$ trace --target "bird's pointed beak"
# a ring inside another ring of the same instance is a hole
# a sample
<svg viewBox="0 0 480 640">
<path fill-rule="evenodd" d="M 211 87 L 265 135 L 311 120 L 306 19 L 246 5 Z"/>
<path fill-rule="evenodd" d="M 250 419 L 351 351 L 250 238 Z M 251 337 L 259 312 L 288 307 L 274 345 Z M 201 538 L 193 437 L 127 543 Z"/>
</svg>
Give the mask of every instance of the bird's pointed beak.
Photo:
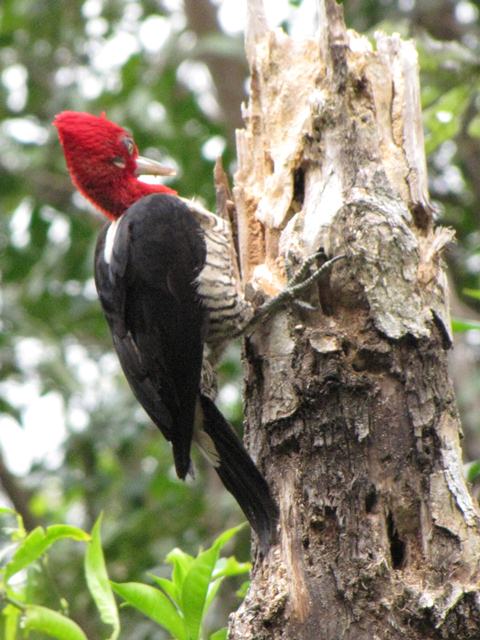
<svg viewBox="0 0 480 640">
<path fill-rule="evenodd" d="M 176 171 L 174 168 L 163 165 L 157 161 L 140 156 L 136 157 L 136 168 L 135 173 L 137 176 L 142 175 L 148 175 L 171 176 L 176 175 Z"/>
</svg>

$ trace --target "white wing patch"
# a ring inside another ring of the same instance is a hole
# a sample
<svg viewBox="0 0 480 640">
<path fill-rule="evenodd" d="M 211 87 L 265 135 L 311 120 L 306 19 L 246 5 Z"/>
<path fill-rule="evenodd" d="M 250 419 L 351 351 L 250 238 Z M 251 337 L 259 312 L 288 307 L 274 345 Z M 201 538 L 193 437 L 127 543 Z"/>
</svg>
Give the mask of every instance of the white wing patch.
<svg viewBox="0 0 480 640">
<path fill-rule="evenodd" d="M 112 255 L 115 238 L 120 218 L 119 219 L 112 221 L 109 226 L 107 232 L 105 239 L 104 252 L 104 259 L 107 264 L 110 264 L 111 259 Z"/>
</svg>

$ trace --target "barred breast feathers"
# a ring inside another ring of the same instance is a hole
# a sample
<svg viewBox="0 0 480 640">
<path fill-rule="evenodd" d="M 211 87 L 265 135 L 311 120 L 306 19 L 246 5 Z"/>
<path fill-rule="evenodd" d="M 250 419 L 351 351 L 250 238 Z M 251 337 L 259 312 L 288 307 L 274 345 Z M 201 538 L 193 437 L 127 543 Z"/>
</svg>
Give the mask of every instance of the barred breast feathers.
<svg viewBox="0 0 480 640">
<path fill-rule="evenodd" d="M 217 215 L 205 209 L 196 202 L 184 201 L 198 222 L 203 232 L 207 250 L 207 257 L 205 265 L 197 278 L 198 292 L 210 313 L 209 329 L 206 340 L 212 353 L 218 353 L 228 340 L 240 335 L 244 327 L 253 315 L 253 309 L 250 303 L 245 300 L 242 286 L 235 274 L 232 261 L 234 255 L 232 234 L 229 222 Z"/>
</svg>

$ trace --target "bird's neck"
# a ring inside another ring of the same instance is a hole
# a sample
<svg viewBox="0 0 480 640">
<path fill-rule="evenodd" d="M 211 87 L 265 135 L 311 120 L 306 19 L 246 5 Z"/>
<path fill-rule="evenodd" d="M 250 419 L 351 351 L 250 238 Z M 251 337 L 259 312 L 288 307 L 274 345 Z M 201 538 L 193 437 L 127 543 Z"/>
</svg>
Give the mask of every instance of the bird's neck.
<svg viewBox="0 0 480 640">
<path fill-rule="evenodd" d="M 176 191 L 160 184 L 147 184 L 133 177 L 132 178 L 117 185 L 115 189 L 110 191 L 110 193 L 104 191 L 92 198 L 94 204 L 100 208 L 105 215 L 113 220 L 117 219 L 131 206 L 136 202 L 145 196 L 157 193 L 176 195 Z"/>
</svg>

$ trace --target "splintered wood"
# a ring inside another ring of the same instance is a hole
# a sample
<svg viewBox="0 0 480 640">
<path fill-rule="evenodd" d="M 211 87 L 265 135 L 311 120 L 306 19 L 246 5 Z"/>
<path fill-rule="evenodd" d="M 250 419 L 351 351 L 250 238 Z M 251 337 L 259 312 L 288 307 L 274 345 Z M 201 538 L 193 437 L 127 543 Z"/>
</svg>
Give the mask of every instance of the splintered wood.
<svg viewBox="0 0 480 640">
<path fill-rule="evenodd" d="M 450 331 L 444 279 L 437 259 L 444 245 L 452 239 L 450 230 L 432 230 L 432 208 L 429 202 L 419 92 L 417 56 L 414 45 L 395 36 L 376 34 L 374 47 L 366 37 L 344 29 L 342 14 L 330 1 L 325 11 L 326 22 L 320 25 L 318 38 L 296 40 L 279 29 L 272 31 L 250 24 L 246 47 L 251 71 L 250 100 L 244 109 L 245 129 L 237 132 L 238 169 L 235 178 L 234 194 L 237 208 L 240 258 L 244 280 L 271 296 L 285 285 L 285 268 L 299 264 L 305 257 L 322 247 L 330 255 L 355 252 L 356 248 L 345 236 L 346 208 L 363 212 L 347 222 L 350 235 L 360 233 L 369 240 L 363 248 L 369 256 L 358 273 L 359 283 L 366 289 L 377 327 L 395 339 L 409 332 L 417 336 L 426 335 L 432 315 L 440 319 L 447 335 Z M 416 264 L 431 277 L 428 290 L 418 291 Z M 388 271 L 379 244 L 387 251 L 398 251 L 398 259 Z M 250 13 L 264 25 L 259 1 Z M 387 301 L 390 292 L 401 288 L 402 295 Z M 391 237 L 386 241 L 385 224 Z M 431 267 L 424 267 L 427 256 Z M 341 227 L 343 238 L 335 230 Z"/>
</svg>

